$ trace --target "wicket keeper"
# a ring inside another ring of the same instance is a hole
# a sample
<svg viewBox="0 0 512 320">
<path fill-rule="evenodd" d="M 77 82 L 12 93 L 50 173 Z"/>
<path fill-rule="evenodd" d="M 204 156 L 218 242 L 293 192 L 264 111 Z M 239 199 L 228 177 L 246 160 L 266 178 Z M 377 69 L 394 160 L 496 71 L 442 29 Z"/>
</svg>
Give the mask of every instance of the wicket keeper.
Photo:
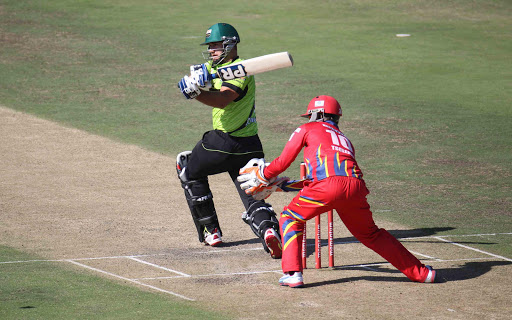
<svg viewBox="0 0 512 320">
<path fill-rule="evenodd" d="M 302 184 L 302 189 L 284 209 L 279 220 L 283 246 L 282 269 L 284 274 L 279 281 L 280 285 L 295 288 L 304 286 L 301 254 L 304 223 L 322 213 L 335 209 L 347 228 L 360 242 L 380 255 L 413 281 L 431 283 L 435 281 L 436 271 L 422 263 L 403 246 L 400 242 L 384 229 L 377 227 L 372 217 L 372 213 L 366 197 L 369 193 L 364 181 L 362 172 L 356 161 L 354 148 L 351 142 L 339 129 L 338 123 L 342 113 L 341 106 L 335 98 L 321 94 L 309 102 L 306 113 L 300 116 L 308 118 L 309 122 L 298 127 L 292 134 L 279 157 L 269 164 L 265 163 L 264 159 L 252 159 L 240 172 L 239 181 L 243 183 L 241 187 L 251 194 L 255 194 L 278 188 L 286 189 L 287 180 L 282 178 L 276 181 L 276 177 L 290 166 L 303 148 L 308 178 Z M 293 186 L 298 187 L 296 181 Z"/>
</svg>

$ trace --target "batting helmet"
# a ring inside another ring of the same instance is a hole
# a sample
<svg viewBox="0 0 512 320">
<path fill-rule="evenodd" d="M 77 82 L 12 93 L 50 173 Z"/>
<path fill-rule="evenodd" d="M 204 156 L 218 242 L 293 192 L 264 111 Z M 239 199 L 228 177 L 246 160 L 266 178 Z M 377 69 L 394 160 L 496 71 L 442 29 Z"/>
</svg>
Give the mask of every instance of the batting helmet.
<svg viewBox="0 0 512 320">
<path fill-rule="evenodd" d="M 342 109 L 338 101 L 334 98 L 330 96 L 325 95 L 321 95 L 314 98 L 309 102 L 306 113 L 301 115 L 301 117 L 305 117 L 307 118 L 311 116 L 310 121 L 315 121 L 322 120 L 324 115 L 329 115 L 333 116 L 337 119 L 342 116 Z"/>
<path fill-rule="evenodd" d="M 229 24 L 225 23 L 218 23 L 211 26 L 206 32 L 205 41 L 200 45 L 206 45 L 213 42 L 217 42 L 224 41 L 228 40 L 235 43 L 240 43 L 240 38 L 235 28 Z"/>
</svg>

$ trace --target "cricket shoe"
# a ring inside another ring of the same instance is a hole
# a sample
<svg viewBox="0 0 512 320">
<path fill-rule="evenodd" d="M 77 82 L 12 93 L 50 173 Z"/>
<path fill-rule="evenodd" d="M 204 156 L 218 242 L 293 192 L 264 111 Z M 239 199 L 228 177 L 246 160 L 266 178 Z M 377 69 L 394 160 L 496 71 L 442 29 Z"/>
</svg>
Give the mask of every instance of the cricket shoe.
<svg viewBox="0 0 512 320">
<path fill-rule="evenodd" d="M 204 243 L 213 247 L 217 246 L 221 244 L 222 244 L 222 240 L 221 235 L 217 228 L 216 228 L 211 232 L 210 232 L 206 230 L 204 232 Z"/>
<path fill-rule="evenodd" d="M 294 272 L 293 275 L 288 274 L 290 273 L 285 273 L 279 280 L 279 284 L 282 286 L 287 286 L 293 288 L 300 288 L 304 287 L 303 277 L 301 272 Z"/>
<path fill-rule="evenodd" d="M 278 259 L 282 257 L 282 247 L 280 238 L 278 234 L 273 228 L 268 228 L 270 229 L 267 229 L 264 235 L 264 240 L 266 245 L 269 250 L 271 257 L 275 259 Z"/>
<path fill-rule="evenodd" d="M 424 282 L 425 283 L 433 283 L 435 282 L 436 272 L 431 266 L 427 265 L 425 267 L 429 270 L 428 274 Z"/>
</svg>

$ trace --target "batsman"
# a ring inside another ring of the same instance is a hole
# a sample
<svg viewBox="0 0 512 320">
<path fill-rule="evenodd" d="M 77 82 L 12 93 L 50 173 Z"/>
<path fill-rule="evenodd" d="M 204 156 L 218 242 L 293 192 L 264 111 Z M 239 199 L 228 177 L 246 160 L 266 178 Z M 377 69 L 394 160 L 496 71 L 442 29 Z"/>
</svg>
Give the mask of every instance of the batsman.
<svg viewBox="0 0 512 320">
<path fill-rule="evenodd" d="M 198 235 L 199 241 L 211 246 L 218 246 L 222 244 L 222 233 L 207 176 L 228 172 L 236 188 L 245 208 L 242 218 L 262 242 L 264 249 L 274 258 L 281 258 L 282 252 L 278 221 L 271 205 L 262 200 L 256 200 L 242 190 L 237 178 L 240 169 L 252 158 L 260 158 L 264 156 L 263 149 L 258 133 L 258 124 L 256 120 L 255 99 L 255 81 L 253 75 L 226 81 L 212 77 L 220 67 L 244 61 L 238 57 L 237 46 L 241 39 L 235 28 L 228 23 L 217 23 L 207 29 L 204 44 L 208 49 L 202 54 L 207 63 L 190 66 L 190 75 L 184 76 L 179 82 L 178 87 L 187 100 L 195 100 L 212 108 L 213 129 L 204 133 L 201 139 L 191 151 L 185 151 L 178 154 L 176 164 L 177 171 Z"/>
<path fill-rule="evenodd" d="M 339 129 L 338 123 L 343 111 L 337 100 L 330 96 L 322 95 L 314 98 L 309 102 L 306 113 L 302 115 L 310 120 L 294 131 L 279 157 L 269 164 L 262 159 L 252 159 L 240 172 L 239 182 L 243 182 L 242 187 L 247 192 L 256 196 L 268 197 L 272 191 L 284 191 L 301 190 L 283 210 L 280 219 L 281 234 L 283 239 L 282 269 L 284 274 L 279 281 L 280 285 L 296 288 L 303 287 L 303 269 L 301 257 L 304 222 L 334 208 L 347 228 L 360 242 L 380 255 L 414 282 L 434 283 L 436 272 L 429 266 L 425 266 L 385 229 L 377 227 L 373 219 L 371 210 L 366 198 L 369 192 L 363 179 L 363 174 L 356 161 L 354 148 L 351 142 Z M 279 174 L 288 168 L 303 148 L 307 172 L 307 179 L 303 181 L 289 181 L 285 177 L 277 178 Z"/>
</svg>

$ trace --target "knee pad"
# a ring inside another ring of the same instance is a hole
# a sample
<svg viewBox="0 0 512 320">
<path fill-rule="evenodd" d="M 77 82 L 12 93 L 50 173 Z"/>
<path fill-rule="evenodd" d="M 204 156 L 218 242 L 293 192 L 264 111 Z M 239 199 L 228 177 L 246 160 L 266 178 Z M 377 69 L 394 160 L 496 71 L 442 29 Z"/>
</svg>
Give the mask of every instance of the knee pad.
<svg viewBox="0 0 512 320">
<path fill-rule="evenodd" d="M 271 205 L 262 201 L 257 201 L 252 204 L 247 211 L 242 214 L 242 218 L 251 228 L 255 235 L 259 237 L 264 242 L 264 232 L 269 228 L 273 228 L 279 235 L 279 223 L 277 219 L 276 214 L 273 209 Z"/>
<path fill-rule="evenodd" d="M 188 181 L 187 175 L 186 172 L 186 166 L 187 168 L 189 158 L 192 152 L 193 151 L 183 151 L 177 155 L 176 166 L 177 173 L 179 178 L 182 182 L 182 183 Z"/>
<path fill-rule="evenodd" d="M 212 194 L 209 187 L 207 178 L 203 178 L 196 180 L 188 180 L 185 182 L 182 181 L 182 185 L 189 208 L 198 233 L 199 242 L 204 242 L 204 229 L 206 228 L 210 229 L 217 228 L 222 235 L 214 205 Z"/>
</svg>

